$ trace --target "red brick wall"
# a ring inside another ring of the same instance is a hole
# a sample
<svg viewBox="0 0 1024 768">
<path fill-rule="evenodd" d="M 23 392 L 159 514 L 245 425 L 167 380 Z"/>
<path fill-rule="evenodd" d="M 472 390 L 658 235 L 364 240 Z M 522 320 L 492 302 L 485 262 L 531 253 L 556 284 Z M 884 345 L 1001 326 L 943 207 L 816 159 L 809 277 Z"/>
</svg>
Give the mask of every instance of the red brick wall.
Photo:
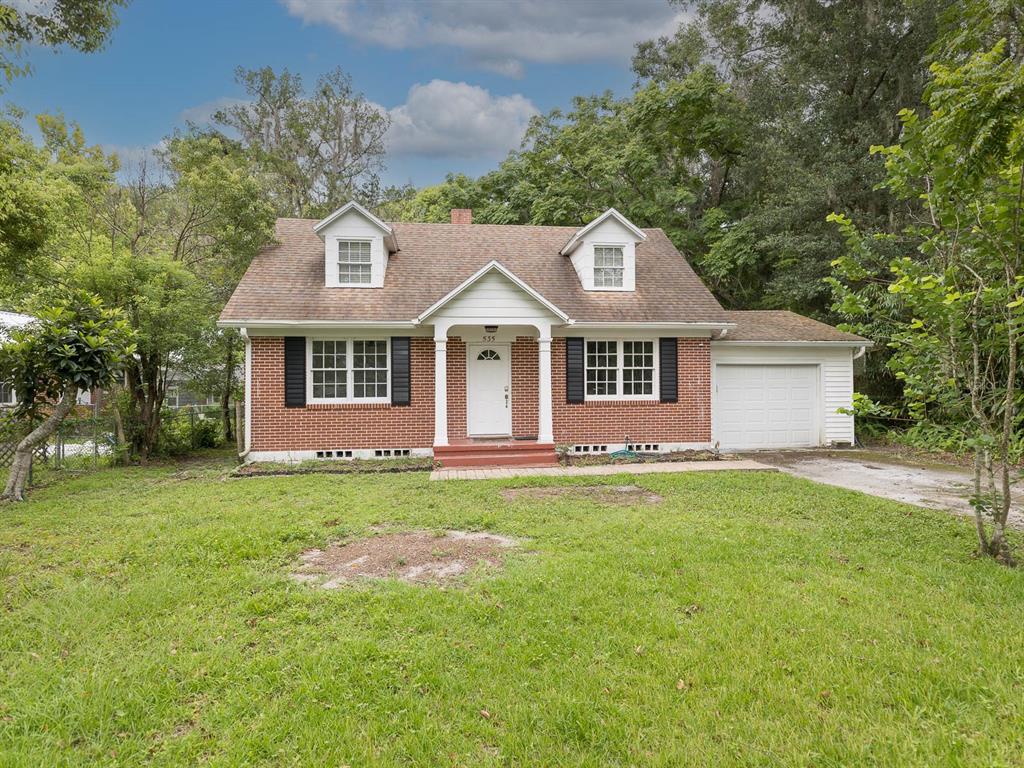
<svg viewBox="0 0 1024 768">
<path fill-rule="evenodd" d="M 536 340 L 529 337 L 517 337 L 511 346 L 512 374 L 512 427 L 513 435 L 519 437 L 537 437 L 539 429 L 539 377 L 538 344 Z"/>
<path fill-rule="evenodd" d="M 434 344 L 431 338 L 412 338 L 410 347 L 412 388 L 410 406 L 396 407 L 386 404 L 308 404 L 303 408 L 285 408 L 283 380 L 283 339 L 279 337 L 252 337 L 252 372 L 251 447 L 252 451 L 327 450 L 370 448 L 430 448 L 433 442 L 434 386 Z"/>
<path fill-rule="evenodd" d="M 465 438 L 467 434 L 466 367 L 466 344 L 461 338 L 449 337 L 447 343 L 447 397 L 448 419 L 448 434 L 449 442 Z"/>
<path fill-rule="evenodd" d="M 257 337 L 252 338 L 252 451 L 329 450 L 356 448 L 425 448 L 433 445 L 434 389 L 434 344 L 431 338 L 411 339 L 412 401 L 408 407 L 393 407 L 387 404 L 310 404 L 300 409 L 285 408 L 283 386 L 283 338 Z M 624 442 L 627 434 L 631 442 L 711 442 L 710 340 L 679 338 L 679 403 L 665 404 L 654 401 L 589 401 L 579 405 L 565 403 L 565 341 L 556 337 L 552 344 L 553 427 L 557 443 Z M 538 378 L 537 341 L 521 336 L 512 343 L 512 379 L 513 435 L 522 437 L 538 434 Z M 460 338 L 448 338 L 447 355 L 449 440 L 466 437 L 466 347 Z"/>
<path fill-rule="evenodd" d="M 581 404 L 567 404 L 565 388 L 565 339 L 555 338 L 552 344 L 552 373 L 553 429 L 556 443 L 610 442 L 623 443 L 629 436 L 629 442 L 711 442 L 711 368 L 710 341 L 706 339 L 678 338 L 678 403 L 661 403 L 657 401 L 588 401 Z"/>
</svg>

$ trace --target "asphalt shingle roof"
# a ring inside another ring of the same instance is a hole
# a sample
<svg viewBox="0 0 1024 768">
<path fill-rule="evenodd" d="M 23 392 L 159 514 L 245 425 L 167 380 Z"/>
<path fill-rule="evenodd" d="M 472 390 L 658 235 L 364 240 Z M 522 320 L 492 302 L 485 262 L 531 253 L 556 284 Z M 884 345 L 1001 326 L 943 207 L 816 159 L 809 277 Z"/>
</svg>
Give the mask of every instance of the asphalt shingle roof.
<svg viewBox="0 0 1024 768">
<path fill-rule="evenodd" d="M 647 239 L 636 247 L 636 292 L 584 292 L 569 258 L 558 253 L 577 228 L 517 225 L 393 223 L 393 228 L 400 250 L 389 258 L 383 289 L 325 287 L 324 273 L 324 245 L 309 219 L 278 219 L 276 227 L 277 243 L 256 256 L 221 315 L 222 321 L 410 321 L 494 259 L 576 321 L 611 322 L 729 322 L 724 310 L 661 229 L 646 229 Z"/>
<path fill-rule="evenodd" d="M 723 341 L 777 341 L 782 342 L 797 341 L 820 342 L 869 342 L 861 336 L 841 331 L 834 327 L 792 312 L 780 310 L 752 310 L 748 311 L 726 311 L 727 320 L 736 324 L 735 328 L 729 329 Z"/>
</svg>

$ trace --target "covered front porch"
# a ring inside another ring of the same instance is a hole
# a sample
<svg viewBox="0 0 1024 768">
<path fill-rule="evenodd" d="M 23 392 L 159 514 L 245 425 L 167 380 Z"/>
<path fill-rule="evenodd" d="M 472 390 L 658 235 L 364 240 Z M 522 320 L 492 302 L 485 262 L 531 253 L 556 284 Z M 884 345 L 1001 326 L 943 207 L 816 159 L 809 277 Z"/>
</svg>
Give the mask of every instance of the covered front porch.
<svg viewBox="0 0 1024 768">
<path fill-rule="evenodd" d="M 423 313 L 418 322 L 433 328 L 435 385 L 434 452 L 441 462 L 476 455 L 496 460 L 535 452 L 533 459 L 551 461 L 555 458 L 552 400 L 552 329 L 570 322 L 567 315 L 498 263 L 491 262 Z"/>
<path fill-rule="evenodd" d="M 552 408 L 551 331 L 547 324 L 529 325 L 520 323 L 512 325 L 437 324 L 434 329 L 435 381 L 434 455 L 443 466 L 548 465 L 555 463 Z"/>
</svg>

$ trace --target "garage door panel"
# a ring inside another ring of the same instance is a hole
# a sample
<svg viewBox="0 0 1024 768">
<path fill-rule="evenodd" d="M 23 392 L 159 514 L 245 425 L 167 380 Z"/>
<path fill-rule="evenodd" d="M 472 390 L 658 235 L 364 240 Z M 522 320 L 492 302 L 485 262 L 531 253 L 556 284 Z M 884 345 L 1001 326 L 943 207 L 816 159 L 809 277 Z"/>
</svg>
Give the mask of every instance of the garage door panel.
<svg viewBox="0 0 1024 768">
<path fill-rule="evenodd" d="M 817 413 L 818 369 L 816 365 L 744 365 L 718 364 L 716 368 L 715 417 L 715 438 L 723 449 L 751 449 L 813 446 L 818 444 Z"/>
</svg>

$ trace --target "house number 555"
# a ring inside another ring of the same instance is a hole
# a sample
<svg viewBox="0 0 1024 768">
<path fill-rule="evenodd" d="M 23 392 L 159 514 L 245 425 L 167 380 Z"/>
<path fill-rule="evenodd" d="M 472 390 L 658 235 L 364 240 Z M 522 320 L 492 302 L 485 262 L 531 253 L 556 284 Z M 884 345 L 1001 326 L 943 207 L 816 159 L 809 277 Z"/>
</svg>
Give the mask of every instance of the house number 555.
<svg viewBox="0 0 1024 768">
<path fill-rule="evenodd" d="M 481 338 L 483 342 L 494 342 L 496 339 L 496 335 L 485 335 Z"/>
</svg>

